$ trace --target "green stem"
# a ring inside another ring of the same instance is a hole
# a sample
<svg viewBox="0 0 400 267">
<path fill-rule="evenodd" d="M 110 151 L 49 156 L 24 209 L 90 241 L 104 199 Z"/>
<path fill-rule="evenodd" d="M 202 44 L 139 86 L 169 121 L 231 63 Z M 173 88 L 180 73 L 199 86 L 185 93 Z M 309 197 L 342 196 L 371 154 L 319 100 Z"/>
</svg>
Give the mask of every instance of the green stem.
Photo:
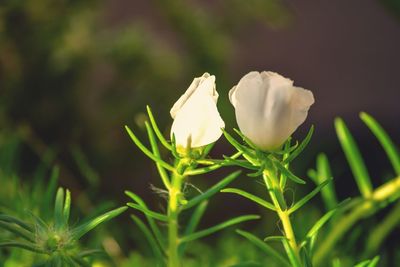
<svg viewBox="0 0 400 267">
<path fill-rule="evenodd" d="M 353 208 L 348 214 L 344 214 L 335 224 L 322 243 L 318 246 L 314 256 L 314 262 L 315 266 L 322 266 L 325 259 L 333 249 L 336 244 L 358 221 L 373 214 L 378 210 L 382 208 L 399 197 L 400 185 L 400 176 L 399 176 L 379 187 L 375 190 L 369 198 L 365 198 L 362 202 Z"/>
<path fill-rule="evenodd" d="M 263 171 L 263 177 L 269 193 L 273 203 L 277 211 L 277 213 L 282 223 L 284 231 L 285 236 L 288 240 L 289 245 L 294 253 L 296 259 L 295 259 L 298 264 L 301 264 L 301 260 L 299 252 L 299 247 L 296 240 L 292 225 L 287 208 L 287 205 L 282 191 L 278 181 L 275 174 L 267 169 Z"/>
<path fill-rule="evenodd" d="M 177 163 L 176 172 L 172 176 L 172 181 L 171 186 L 169 189 L 168 217 L 168 267 L 180 267 L 181 265 L 178 252 L 179 240 L 178 224 L 179 212 L 179 199 L 182 193 L 181 190 L 184 177 L 182 174 L 184 167 L 184 163 L 182 160 Z"/>
</svg>

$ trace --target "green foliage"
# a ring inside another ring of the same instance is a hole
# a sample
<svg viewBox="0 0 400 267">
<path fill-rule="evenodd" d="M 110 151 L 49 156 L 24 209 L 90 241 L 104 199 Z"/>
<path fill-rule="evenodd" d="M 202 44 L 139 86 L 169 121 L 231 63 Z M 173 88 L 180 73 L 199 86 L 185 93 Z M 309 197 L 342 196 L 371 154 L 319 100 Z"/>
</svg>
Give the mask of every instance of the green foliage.
<svg viewBox="0 0 400 267">
<path fill-rule="evenodd" d="M 185 183 L 188 177 L 192 175 L 201 175 L 220 168 L 227 163 L 223 161 L 204 160 L 210 150 L 211 146 L 205 148 L 193 149 L 189 147 L 182 151 L 178 151 L 175 145 L 174 139 L 167 141 L 161 133 L 149 105 L 147 108 L 150 122 L 145 122 L 146 129 L 148 134 L 151 150 L 146 147 L 133 132 L 129 127 L 125 127 L 134 144 L 147 156 L 155 162 L 157 169 L 166 191 L 168 193 L 167 210 L 166 214 L 159 213 L 148 209 L 146 204 L 139 196 L 132 192 L 127 191 L 126 194 L 134 201 L 127 204 L 130 207 L 143 213 L 148 221 L 150 228 L 137 217 L 133 215 L 132 219 L 143 232 L 151 246 L 157 245 L 153 250 L 154 256 L 157 257 L 157 262 L 171 266 L 176 266 L 184 256 L 187 243 L 193 241 L 242 222 L 258 219 L 259 215 L 245 215 L 236 217 L 211 227 L 197 231 L 195 231 L 206 208 L 205 202 L 214 195 L 238 177 L 241 172 L 237 171 L 230 174 L 197 196 L 188 199 L 182 191 L 182 183 Z M 181 234 L 178 228 L 179 220 L 179 215 L 184 211 L 191 209 L 191 208 L 196 207 L 192 214 L 184 233 Z M 173 166 L 162 159 L 158 145 L 160 143 L 175 157 Z M 163 232 L 157 225 L 155 220 L 163 222 L 167 224 L 168 231 L 166 237 L 163 236 Z M 239 156 L 234 154 L 233 158 Z M 206 165 L 206 167 L 201 167 L 201 165 Z M 168 240 L 166 245 L 164 240 Z"/>
<path fill-rule="evenodd" d="M 3 239 L 0 243 L 0 248 L 18 248 L 30 251 L 43 256 L 41 262 L 36 262 L 36 266 L 91 266 L 85 258 L 90 258 L 102 251 L 96 250 L 82 250 L 77 241 L 98 225 L 117 216 L 127 209 L 125 206 L 108 212 L 79 225 L 73 227 L 69 226 L 69 222 L 71 199 L 70 191 L 59 188 L 56 195 L 54 207 L 54 218 L 48 223 L 43 220 L 32 213 L 30 220 L 21 220 L 16 217 L 5 214 L 0 214 L 0 227 L 14 235 L 9 237 L 10 241 Z"/>
</svg>

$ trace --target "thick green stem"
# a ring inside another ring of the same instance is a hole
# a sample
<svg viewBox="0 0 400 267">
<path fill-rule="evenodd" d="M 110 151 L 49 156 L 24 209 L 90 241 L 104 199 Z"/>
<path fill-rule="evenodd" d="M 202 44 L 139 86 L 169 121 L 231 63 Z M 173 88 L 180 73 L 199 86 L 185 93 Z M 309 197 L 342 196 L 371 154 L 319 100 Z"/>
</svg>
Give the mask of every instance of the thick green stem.
<svg viewBox="0 0 400 267">
<path fill-rule="evenodd" d="M 171 186 L 169 190 L 168 217 L 168 267 L 180 267 L 181 265 L 178 252 L 179 240 L 179 234 L 178 230 L 179 224 L 178 217 L 179 219 L 179 199 L 182 193 L 181 189 L 184 178 L 185 177 L 181 175 L 181 171 L 184 167 L 182 161 L 178 163 L 176 168 L 177 170 L 172 177 L 172 181 Z"/>
<path fill-rule="evenodd" d="M 301 264 L 301 260 L 299 252 L 299 247 L 297 243 L 291 222 L 287 209 L 287 205 L 282 191 L 278 181 L 275 174 L 268 170 L 264 170 L 263 175 L 264 180 L 273 203 L 277 211 L 277 213 L 282 223 L 283 228 L 285 236 L 288 240 L 290 246 L 295 255 L 296 259 L 295 259 L 298 264 Z"/>
</svg>

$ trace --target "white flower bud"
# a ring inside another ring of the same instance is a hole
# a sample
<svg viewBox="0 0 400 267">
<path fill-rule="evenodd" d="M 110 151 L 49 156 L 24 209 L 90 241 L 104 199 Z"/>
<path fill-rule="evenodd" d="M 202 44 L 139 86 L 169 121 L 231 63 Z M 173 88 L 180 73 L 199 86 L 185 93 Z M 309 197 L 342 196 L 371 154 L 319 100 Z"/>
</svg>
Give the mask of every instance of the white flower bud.
<svg viewBox="0 0 400 267">
<path fill-rule="evenodd" d="M 174 119 L 171 130 L 171 135 L 175 136 L 176 145 L 179 147 L 188 148 L 186 147 L 195 148 L 205 146 L 218 140 L 222 134 L 221 128 L 225 126 L 224 122 L 220 116 L 216 104 L 217 104 L 218 94 L 216 90 L 215 79 L 216 77 L 205 72 L 202 77 L 195 78 L 185 93 L 179 98 L 170 111 L 171 116 Z"/>
<path fill-rule="evenodd" d="M 310 107 L 314 102 L 314 98 L 312 92 L 299 87 L 293 86 L 293 81 L 273 72 L 263 72 L 259 73 L 254 71 L 249 73 L 242 78 L 237 85 L 230 90 L 229 95 L 230 101 L 235 108 L 236 119 L 241 132 L 260 148 L 264 150 L 271 150 L 279 148 L 294 131 L 305 121 Z"/>
</svg>

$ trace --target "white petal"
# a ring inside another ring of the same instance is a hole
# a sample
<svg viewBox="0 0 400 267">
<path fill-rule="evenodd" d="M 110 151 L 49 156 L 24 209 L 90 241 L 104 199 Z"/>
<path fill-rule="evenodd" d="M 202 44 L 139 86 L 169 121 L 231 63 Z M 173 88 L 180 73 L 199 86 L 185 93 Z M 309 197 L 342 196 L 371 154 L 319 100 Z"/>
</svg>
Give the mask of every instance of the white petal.
<svg viewBox="0 0 400 267">
<path fill-rule="evenodd" d="M 171 134 L 175 135 L 176 144 L 179 146 L 185 147 L 189 145 L 193 148 L 204 146 L 214 142 L 223 134 L 221 130 L 225 125 L 217 109 L 216 105 L 218 98 L 218 94 L 215 88 L 215 76 L 208 76 L 206 77 L 195 84 L 196 88 L 192 88 L 194 81 L 187 91 L 177 102 L 171 110 L 171 115 L 174 115 L 174 121 L 171 130 Z"/>
<path fill-rule="evenodd" d="M 241 131 L 258 146 L 263 149 L 273 149 L 278 147 L 303 123 L 306 118 L 309 107 L 315 102 L 311 92 L 298 87 L 293 87 L 293 81 L 273 72 L 263 72 L 260 74 L 256 72 L 251 72 L 242 78 L 236 87 L 233 88 L 230 93 L 230 101 L 234 105 L 237 122 Z"/>
<path fill-rule="evenodd" d="M 183 95 L 177 100 L 173 106 L 170 111 L 171 117 L 174 119 L 176 115 L 176 114 L 182 107 L 185 103 L 191 96 L 196 90 L 200 84 L 210 77 L 210 74 L 206 72 L 200 77 L 196 77 L 192 82 L 189 87 Z M 213 75 L 214 79 L 215 81 L 215 77 Z"/>
<path fill-rule="evenodd" d="M 190 146 L 194 148 L 204 146 L 214 142 L 218 140 L 222 134 L 221 128 L 224 128 L 225 125 L 218 111 L 215 103 L 212 97 L 202 94 L 199 95 L 189 100 L 180 111 L 175 118 L 170 132 L 175 135 L 176 144 L 179 146 L 186 147 L 189 139 Z"/>
</svg>

